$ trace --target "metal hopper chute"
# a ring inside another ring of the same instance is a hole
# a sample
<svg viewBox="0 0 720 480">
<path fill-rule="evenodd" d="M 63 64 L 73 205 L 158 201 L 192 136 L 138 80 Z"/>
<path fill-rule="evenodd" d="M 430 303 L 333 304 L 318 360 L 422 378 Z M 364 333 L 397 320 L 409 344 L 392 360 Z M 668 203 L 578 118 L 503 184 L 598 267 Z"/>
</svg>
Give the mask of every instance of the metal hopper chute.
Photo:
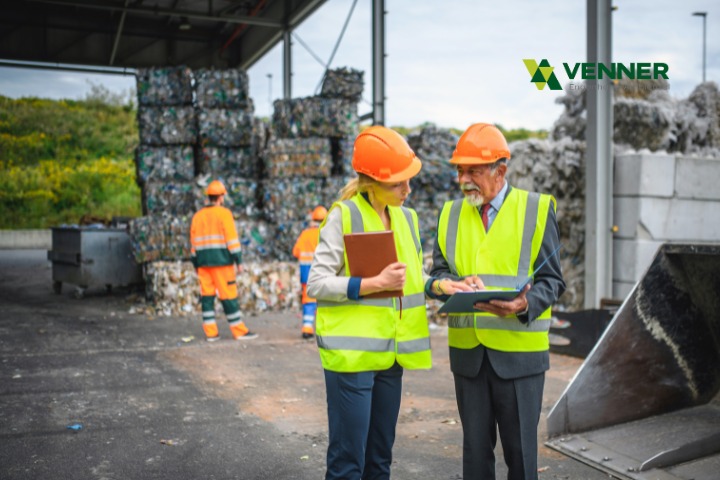
<svg viewBox="0 0 720 480">
<path fill-rule="evenodd" d="M 718 479 L 720 473 L 720 245 L 663 244 L 646 272 L 624 302 L 601 338 L 548 416 L 548 446 L 620 478 L 634 479 L 685 480 Z"/>
</svg>

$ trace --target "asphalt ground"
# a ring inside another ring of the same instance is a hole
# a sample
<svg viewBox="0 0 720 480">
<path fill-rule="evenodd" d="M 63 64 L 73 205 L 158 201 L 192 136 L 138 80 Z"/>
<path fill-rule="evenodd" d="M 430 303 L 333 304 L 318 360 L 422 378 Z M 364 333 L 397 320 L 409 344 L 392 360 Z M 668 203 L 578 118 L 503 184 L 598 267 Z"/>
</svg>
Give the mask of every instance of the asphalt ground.
<svg viewBox="0 0 720 480">
<path fill-rule="evenodd" d="M 222 341 L 205 343 L 199 316 L 157 317 L 130 313 L 140 294 L 129 288 L 115 288 L 109 292 L 102 286 L 89 286 L 81 300 L 74 297 L 72 286 L 66 285 L 59 295 L 52 291 L 52 264 L 46 260 L 46 250 L 0 250 L 0 479 L 171 479 L 176 480 L 219 479 L 267 480 L 323 479 L 327 442 L 326 404 L 322 370 L 314 341 L 301 340 L 299 312 L 265 314 L 245 319 L 251 329 L 261 335 L 256 341 L 232 341 L 224 317 L 218 318 Z M 432 330 L 434 366 L 431 371 L 405 371 L 403 398 L 395 445 L 392 477 L 397 480 L 424 479 L 461 479 L 462 438 L 447 357 L 447 331 L 441 326 Z M 540 479 L 600 480 L 608 475 L 542 446 L 539 453 Z M 545 417 L 581 363 L 580 359 L 552 354 L 539 433 L 541 444 L 545 439 Z M 498 445 L 497 478 L 505 478 L 507 471 Z"/>
</svg>

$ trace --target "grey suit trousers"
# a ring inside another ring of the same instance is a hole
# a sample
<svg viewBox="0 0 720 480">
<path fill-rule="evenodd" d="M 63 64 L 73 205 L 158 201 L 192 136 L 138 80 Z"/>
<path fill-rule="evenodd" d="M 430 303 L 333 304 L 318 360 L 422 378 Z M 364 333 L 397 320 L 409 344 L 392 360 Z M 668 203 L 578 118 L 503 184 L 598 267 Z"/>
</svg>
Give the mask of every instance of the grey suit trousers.
<svg viewBox="0 0 720 480">
<path fill-rule="evenodd" d="M 537 456 L 538 450 L 537 431 L 542 405 L 545 371 L 541 361 L 531 369 L 538 373 L 523 372 L 524 376 L 512 378 L 503 378 L 497 374 L 492 358 L 493 354 L 505 352 L 490 351 L 481 346 L 463 353 L 479 357 L 479 368 L 457 373 L 464 368 L 453 368 L 457 402 L 463 429 L 463 480 L 495 480 L 495 461 L 494 450 L 499 430 L 505 462 L 508 467 L 508 480 L 537 480 Z"/>
</svg>

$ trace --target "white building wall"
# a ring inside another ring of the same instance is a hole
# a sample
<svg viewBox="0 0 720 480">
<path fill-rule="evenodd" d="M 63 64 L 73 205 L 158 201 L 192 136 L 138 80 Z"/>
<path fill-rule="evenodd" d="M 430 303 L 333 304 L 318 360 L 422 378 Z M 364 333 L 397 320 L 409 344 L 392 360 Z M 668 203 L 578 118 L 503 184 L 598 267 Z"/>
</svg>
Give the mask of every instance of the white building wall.
<svg viewBox="0 0 720 480">
<path fill-rule="evenodd" d="M 682 243 L 720 243 L 720 159 L 708 159 L 660 154 L 638 153 L 618 155 L 615 160 L 614 197 L 614 223 L 617 227 L 613 242 L 613 298 L 624 299 L 637 281 L 644 275 L 660 245 L 667 242 Z"/>
</svg>

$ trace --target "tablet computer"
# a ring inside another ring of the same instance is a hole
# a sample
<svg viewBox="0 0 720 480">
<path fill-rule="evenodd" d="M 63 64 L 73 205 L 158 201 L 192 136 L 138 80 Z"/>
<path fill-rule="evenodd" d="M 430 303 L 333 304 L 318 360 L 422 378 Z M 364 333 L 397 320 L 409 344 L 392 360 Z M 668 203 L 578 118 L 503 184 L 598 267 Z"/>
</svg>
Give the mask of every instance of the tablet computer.
<svg viewBox="0 0 720 480">
<path fill-rule="evenodd" d="M 439 313 L 477 313 L 481 311 L 474 309 L 474 304 L 478 302 L 487 302 L 491 300 L 512 300 L 522 291 L 517 289 L 511 290 L 482 290 L 471 292 L 458 292 L 452 295 L 439 310 Z"/>
</svg>

